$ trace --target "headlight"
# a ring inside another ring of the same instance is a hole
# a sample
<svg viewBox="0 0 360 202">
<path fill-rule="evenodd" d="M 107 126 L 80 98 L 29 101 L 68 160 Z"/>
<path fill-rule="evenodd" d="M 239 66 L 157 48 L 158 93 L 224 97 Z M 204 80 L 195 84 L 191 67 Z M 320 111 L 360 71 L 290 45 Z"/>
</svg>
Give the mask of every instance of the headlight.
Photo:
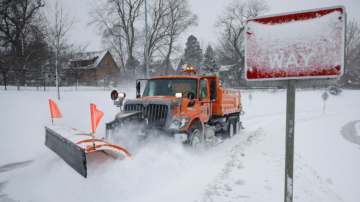
<svg viewBox="0 0 360 202">
<path fill-rule="evenodd" d="M 179 117 L 181 118 L 176 118 L 172 120 L 172 122 L 170 126 L 171 129 L 181 129 L 186 127 L 189 123 L 191 119 L 191 117 Z"/>
<path fill-rule="evenodd" d="M 177 99 L 181 99 L 182 97 L 182 93 L 176 93 L 175 96 Z"/>
<path fill-rule="evenodd" d="M 119 98 L 125 98 L 126 96 L 126 94 L 124 93 L 118 93 Z"/>
</svg>

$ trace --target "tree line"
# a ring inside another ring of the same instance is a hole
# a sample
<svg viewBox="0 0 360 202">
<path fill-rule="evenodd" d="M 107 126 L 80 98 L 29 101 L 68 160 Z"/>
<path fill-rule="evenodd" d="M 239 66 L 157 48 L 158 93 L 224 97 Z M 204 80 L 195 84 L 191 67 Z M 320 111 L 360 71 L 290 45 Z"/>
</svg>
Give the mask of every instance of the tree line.
<svg viewBox="0 0 360 202">
<path fill-rule="evenodd" d="M 166 61 L 166 70 L 170 69 L 170 58 L 181 55 L 187 65 L 197 67 L 202 75 L 218 73 L 220 66 L 224 65 L 228 67 L 230 74 L 235 85 L 239 85 L 242 80 L 241 76 L 244 70 L 244 31 L 246 19 L 252 17 L 256 17 L 269 11 L 270 7 L 266 0 L 234 0 L 224 7 L 214 23 L 214 29 L 218 34 L 217 41 L 207 45 L 205 50 L 200 49 L 205 45 L 199 43 L 195 36 L 189 36 L 186 44 L 181 44 L 181 38 L 189 30 L 198 25 L 199 21 L 196 14 L 191 8 L 188 0 L 147 0 L 148 39 L 148 52 L 150 61 L 161 60 Z M 53 74 L 61 72 L 63 68 L 74 55 L 85 52 L 89 44 L 76 44 L 69 41 L 69 33 L 74 27 L 77 22 L 75 14 L 73 9 L 60 0 L 56 0 L 53 5 L 47 5 L 44 0 L 0 0 L 0 67 L 9 70 L 14 69 L 18 70 L 18 85 L 25 85 L 26 79 L 26 74 L 32 70 L 47 71 Z M 146 48 L 145 41 L 145 13 L 144 8 L 145 0 L 99 0 L 93 2 L 88 12 L 89 19 L 88 25 L 94 27 L 95 32 L 101 36 L 102 44 L 104 49 L 110 50 L 116 61 L 122 75 L 128 78 L 135 78 L 145 73 L 145 65 L 139 70 L 139 64 L 144 64 Z M 345 67 L 345 73 L 340 82 L 347 86 L 360 86 L 360 27 L 357 20 L 348 20 L 346 34 Z M 71 75 L 80 76 L 84 70 L 71 66 Z M 222 81 L 229 81 L 228 73 L 222 76 Z"/>
</svg>

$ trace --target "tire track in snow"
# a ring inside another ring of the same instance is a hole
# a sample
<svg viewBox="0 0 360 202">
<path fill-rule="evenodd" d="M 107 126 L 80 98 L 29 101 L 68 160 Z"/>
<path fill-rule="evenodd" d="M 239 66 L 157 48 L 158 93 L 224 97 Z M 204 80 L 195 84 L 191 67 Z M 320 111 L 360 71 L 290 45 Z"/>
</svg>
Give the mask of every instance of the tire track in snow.
<svg viewBox="0 0 360 202">
<path fill-rule="evenodd" d="M 2 172 L 6 172 L 11 170 L 24 167 L 32 163 L 33 161 L 34 160 L 29 160 L 27 161 L 19 162 L 7 164 L 0 167 L 0 173 Z"/>
<path fill-rule="evenodd" d="M 274 119 L 271 121 L 263 121 L 251 124 L 252 127 L 258 127 L 256 130 L 249 134 L 245 141 L 242 141 L 232 147 L 230 151 L 231 155 L 218 176 L 210 183 L 206 187 L 202 194 L 201 202 L 228 201 L 236 201 L 241 200 L 250 201 L 254 200 L 253 192 L 242 194 L 238 192 L 240 186 L 244 186 L 246 183 L 245 179 L 231 178 L 230 175 L 238 173 L 240 168 L 240 170 L 244 168 L 243 162 L 240 159 L 244 154 L 245 149 L 250 146 L 259 143 L 264 140 L 266 144 L 272 144 L 276 141 L 281 141 L 280 139 L 274 140 L 273 137 L 270 139 L 263 139 L 259 137 L 266 135 L 269 130 L 274 130 L 274 126 L 278 131 L 284 131 L 284 127 L 277 127 L 284 122 Z M 295 147 L 295 159 L 294 176 L 295 180 L 294 189 L 296 192 L 293 199 L 304 201 L 320 201 L 326 199 L 330 199 L 330 201 L 344 201 L 331 189 L 332 181 L 330 178 L 322 178 L 302 157 L 298 150 Z M 280 153 L 284 152 L 284 148 L 277 148 L 277 152 L 271 150 L 266 154 L 263 155 L 273 156 L 272 163 L 277 170 L 280 168 L 284 167 L 285 159 Z M 266 184 L 264 187 L 258 186 L 268 190 L 261 193 L 275 191 L 279 191 L 278 182 L 273 179 L 269 181 L 265 180 Z M 329 115 L 327 116 L 316 116 L 307 118 L 299 119 L 298 123 L 310 121 L 330 117 L 333 115 Z M 277 176 L 279 172 L 283 175 L 282 171 L 275 171 Z M 278 132 L 271 132 L 274 134 L 279 134 Z M 283 184 L 283 176 L 280 183 Z M 282 184 L 280 190 L 282 191 L 283 186 Z M 265 133 L 263 127 L 267 129 Z M 280 132 L 280 135 L 284 132 Z"/>
<path fill-rule="evenodd" d="M 308 165 L 306 161 L 299 152 L 295 148 L 294 175 L 294 191 L 295 189 L 294 199 L 301 201 L 333 201 L 342 202 L 343 200 L 332 190 L 330 186 L 333 185 L 331 178 L 324 178 L 319 175 L 317 171 L 313 169 L 310 165 Z M 322 198 L 321 196 L 318 196 L 322 194 L 326 195 Z M 323 198 L 327 196 L 329 198 Z M 303 194 L 300 193 L 303 192 Z"/>
<path fill-rule="evenodd" d="M 0 202 L 20 202 L 18 201 L 13 200 L 9 198 L 8 197 L 5 193 L 4 194 L 2 190 L 3 190 L 7 182 L 0 182 Z"/>
<path fill-rule="evenodd" d="M 211 202 L 218 201 L 213 197 L 218 197 L 223 196 L 227 197 L 229 196 L 228 192 L 232 191 L 232 185 L 227 184 L 225 180 L 228 180 L 229 176 L 235 168 L 240 169 L 244 168 L 239 156 L 244 156 L 243 152 L 245 147 L 253 144 L 253 140 L 258 138 L 262 133 L 262 128 L 259 128 L 249 135 L 246 140 L 239 143 L 232 147 L 230 151 L 232 153 L 229 160 L 227 162 L 218 177 L 215 178 L 214 181 L 207 185 L 207 187 L 202 195 L 202 202 Z M 244 185 L 245 181 L 240 179 L 235 182 L 236 185 Z M 238 195 L 237 198 L 249 198 L 249 196 Z"/>
<path fill-rule="evenodd" d="M 25 167 L 33 162 L 33 160 L 28 160 L 30 161 L 26 161 L 20 162 L 7 164 L 0 167 L 0 173 L 10 171 L 14 169 Z M 4 182 L 0 182 L 0 202 L 19 202 L 14 200 L 13 200 L 10 198 L 8 198 L 7 194 L 3 193 L 3 191 L 2 191 L 5 187 L 7 182 L 6 181 Z"/>
<path fill-rule="evenodd" d="M 350 142 L 360 145 L 360 136 L 357 134 L 360 134 L 360 131 L 357 131 L 357 124 L 359 124 L 360 126 L 360 121 L 358 120 L 350 122 L 348 124 L 344 125 L 341 129 L 341 134 L 344 138 Z"/>
</svg>

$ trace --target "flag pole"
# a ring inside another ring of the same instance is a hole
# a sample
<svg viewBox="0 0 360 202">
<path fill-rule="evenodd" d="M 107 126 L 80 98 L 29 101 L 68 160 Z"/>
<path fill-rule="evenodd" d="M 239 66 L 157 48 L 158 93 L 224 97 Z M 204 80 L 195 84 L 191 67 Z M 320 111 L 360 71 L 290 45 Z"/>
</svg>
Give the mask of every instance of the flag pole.
<svg viewBox="0 0 360 202">
<path fill-rule="evenodd" d="M 91 133 L 90 134 L 92 137 L 94 150 L 96 150 L 96 148 L 94 139 L 94 135 L 95 134 Z"/>
</svg>

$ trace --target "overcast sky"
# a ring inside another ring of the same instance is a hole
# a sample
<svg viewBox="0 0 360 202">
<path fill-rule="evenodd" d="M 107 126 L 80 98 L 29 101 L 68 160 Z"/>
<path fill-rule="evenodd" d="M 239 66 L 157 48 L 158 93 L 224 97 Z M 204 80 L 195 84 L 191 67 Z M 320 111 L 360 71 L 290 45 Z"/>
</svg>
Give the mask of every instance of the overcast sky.
<svg viewBox="0 0 360 202">
<path fill-rule="evenodd" d="M 214 27 L 217 18 L 221 13 L 224 7 L 229 4 L 232 0 L 189 0 L 192 10 L 198 15 L 199 21 L 198 26 L 187 31 L 183 36 L 182 40 L 183 48 L 185 47 L 186 40 L 188 36 L 193 35 L 197 38 L 199 42 L 204 44 L 205 48 L 208 43 L 215 44 L 218 36 L 217 31 Z M 271 8 L 270 11 L 264 14 L 265 15 L 312 9 L 332 6 L 343 5 L 347 11 L 348 20 L 355 19 L 360 23 L 360 0 L 267 0 Z M 91 0 L 64 0 L 67 5 L 73 8 L 79 21 L 73 31 L 70 40 L 76 43 L 82 43 L 89 42 L 88 51 L 94 51 L 103 50 L 101 43 L 101 37 L 97 35 L 94 27 L 87 27 L 86 25 L 90 19 L 87 14 L 90 7 Z M 47 0 L 48 3 L 53 4 L 54 0 Z"/>
</svg>

